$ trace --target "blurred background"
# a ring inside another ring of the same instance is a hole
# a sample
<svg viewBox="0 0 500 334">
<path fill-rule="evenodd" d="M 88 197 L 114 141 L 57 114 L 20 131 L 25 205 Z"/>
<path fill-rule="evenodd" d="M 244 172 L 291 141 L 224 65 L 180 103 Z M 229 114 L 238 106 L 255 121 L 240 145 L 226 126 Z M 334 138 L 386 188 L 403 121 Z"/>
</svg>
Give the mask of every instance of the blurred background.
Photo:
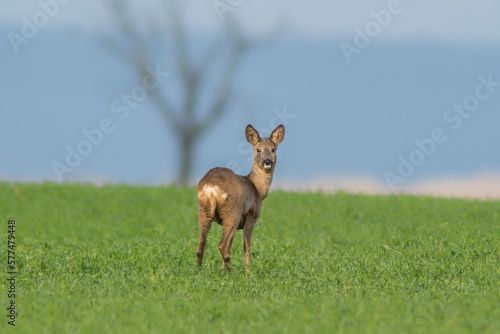
<svg viewBox="0 0 500 334">
<path fill-rule="evenodd" d="M 250 172 L 252 153 L 243 133 L 249 122 L 266 137 L 279 123 L 286 126 L 286 137 L 279 149 L 273 188 L 380 193 L 402 192 L 460 196 L 500 198 L 500 2 L 493 0 L 465 1 L 412 1 L 408 0 L 362 1 L 231 0 L 199 1 L 137 0 L 133 1 L 61 0 L 7 0 L 0 2 L 0 180 L 15 182 L 38 181 L 149 184 L 194 184 L 213 166 L 229 167 L 241 175 Z"/>
</svg>

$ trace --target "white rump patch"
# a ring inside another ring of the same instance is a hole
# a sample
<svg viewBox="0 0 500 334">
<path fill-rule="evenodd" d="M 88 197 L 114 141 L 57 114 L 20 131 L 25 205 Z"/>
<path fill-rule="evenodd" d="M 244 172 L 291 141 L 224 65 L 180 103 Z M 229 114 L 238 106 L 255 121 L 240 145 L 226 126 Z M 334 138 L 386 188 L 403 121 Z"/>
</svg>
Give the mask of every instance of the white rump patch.
<svg viewBox="0 0 500 334">
<path fill-rule="evenodd" d="M 216 185 L 214 186 L 206 184 L 198 193 L 198 198 L 204 197 L 208 197 L 212 196 L 216 198 L 218 200 L 224 200 L 226 199 L 228 195 L 224 192 L 223 192 L 219 186 Z"/>
</svg>

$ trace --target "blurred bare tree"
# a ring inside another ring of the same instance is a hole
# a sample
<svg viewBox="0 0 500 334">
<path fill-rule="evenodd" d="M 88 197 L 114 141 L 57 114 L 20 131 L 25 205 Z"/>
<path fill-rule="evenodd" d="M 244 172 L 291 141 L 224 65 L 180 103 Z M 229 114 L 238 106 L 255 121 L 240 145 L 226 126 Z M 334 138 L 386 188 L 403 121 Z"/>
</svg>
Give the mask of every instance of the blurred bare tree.
<svg viewBox="0 0 500 334">
<path fill-rule="evenodd" d="M 154 37 L 164 41 L 170 39 L 173 46 L 168 52 L 174 64 L 174 69 L 179 71 L 178 82 L 181 92 L 181 103 L 175 103 L 172 94 L 166 89 L 157 88 L 149 92 L 153 104 L 177 139 L 179 154 L 176 184 L 186 185 L 191 174 L 194 156 L 194 147 L 203 135 L 227 112 L 229 103 L 235 94 L 232 88 L 236 75 L 244 57 L 256 43 L 245 37 L 236 23 L 228 17 L 224 20 L 224 38 L 222 42 L 218 39 L 206 47 L 201 56 L 189 47 L 190 38 L 184 22 L 181 7 L 176 1 L 162 0 L 158 3 L 161 20 L 154 20 L 153 14 L 147 21 L 142 18 L 134 11 L 133 1 L 125 0 L 108 0 L 107 6 L 114 19 L 119 32 L 118 36 L 110 36 L 105 42 L 107 47 L 120 57 L 143 79 L 148 73 L 147 68 L 155 68 L 159 61 L 153 61 L 159 54 L 151 44 Z M 160 22 L 164 19 L 168 27 L 163 29 Z M 221 57 L 225 60 L 222 65 L 215 63 Z M 210 81 L 206 79 L 210 74 Z M 206 101 L 208 95 L 210 101 Z"/>
</svg>

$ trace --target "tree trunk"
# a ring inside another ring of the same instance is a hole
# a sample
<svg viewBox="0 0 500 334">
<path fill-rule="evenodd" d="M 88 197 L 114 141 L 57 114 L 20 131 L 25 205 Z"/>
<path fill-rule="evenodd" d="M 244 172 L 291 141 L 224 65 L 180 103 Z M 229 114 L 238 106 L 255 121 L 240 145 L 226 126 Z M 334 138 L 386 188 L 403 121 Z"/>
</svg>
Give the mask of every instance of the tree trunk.
<svg viewBox="0 0 500 334">
<path fill-rule="evenodd" d="M 181 137 L 179 141 L 180 157 L 178 166 L 178 170 L 177 185 L 182 186 L 188 186 L 189 178 L 191 174 L 193 158 L 193 141 L 194 141 L 192 137 Z"/>
</svg>

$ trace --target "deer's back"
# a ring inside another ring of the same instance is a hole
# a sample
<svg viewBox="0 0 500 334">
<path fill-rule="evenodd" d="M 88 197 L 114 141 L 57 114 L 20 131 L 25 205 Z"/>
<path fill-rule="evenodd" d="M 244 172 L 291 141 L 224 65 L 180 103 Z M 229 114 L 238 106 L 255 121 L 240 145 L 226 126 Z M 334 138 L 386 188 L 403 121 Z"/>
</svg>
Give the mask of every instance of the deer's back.
<svg viewBox="0 0 500 334">
<path fill-rule="evenodd" d="M 235 214 L 239 214 L 243 217 L 247 215 L 249 211 L 260 212 L 260 206 L 261 202 L 258 198 L 258 194 L 256 188 L 248 178 L 235 174 L 231 169 L 218 167 L 210 170 L 198 183 L 198 201 L 200 209 L 208 216 L 219 222 L 223 221 L 225 217 Z"/>
</svg>

